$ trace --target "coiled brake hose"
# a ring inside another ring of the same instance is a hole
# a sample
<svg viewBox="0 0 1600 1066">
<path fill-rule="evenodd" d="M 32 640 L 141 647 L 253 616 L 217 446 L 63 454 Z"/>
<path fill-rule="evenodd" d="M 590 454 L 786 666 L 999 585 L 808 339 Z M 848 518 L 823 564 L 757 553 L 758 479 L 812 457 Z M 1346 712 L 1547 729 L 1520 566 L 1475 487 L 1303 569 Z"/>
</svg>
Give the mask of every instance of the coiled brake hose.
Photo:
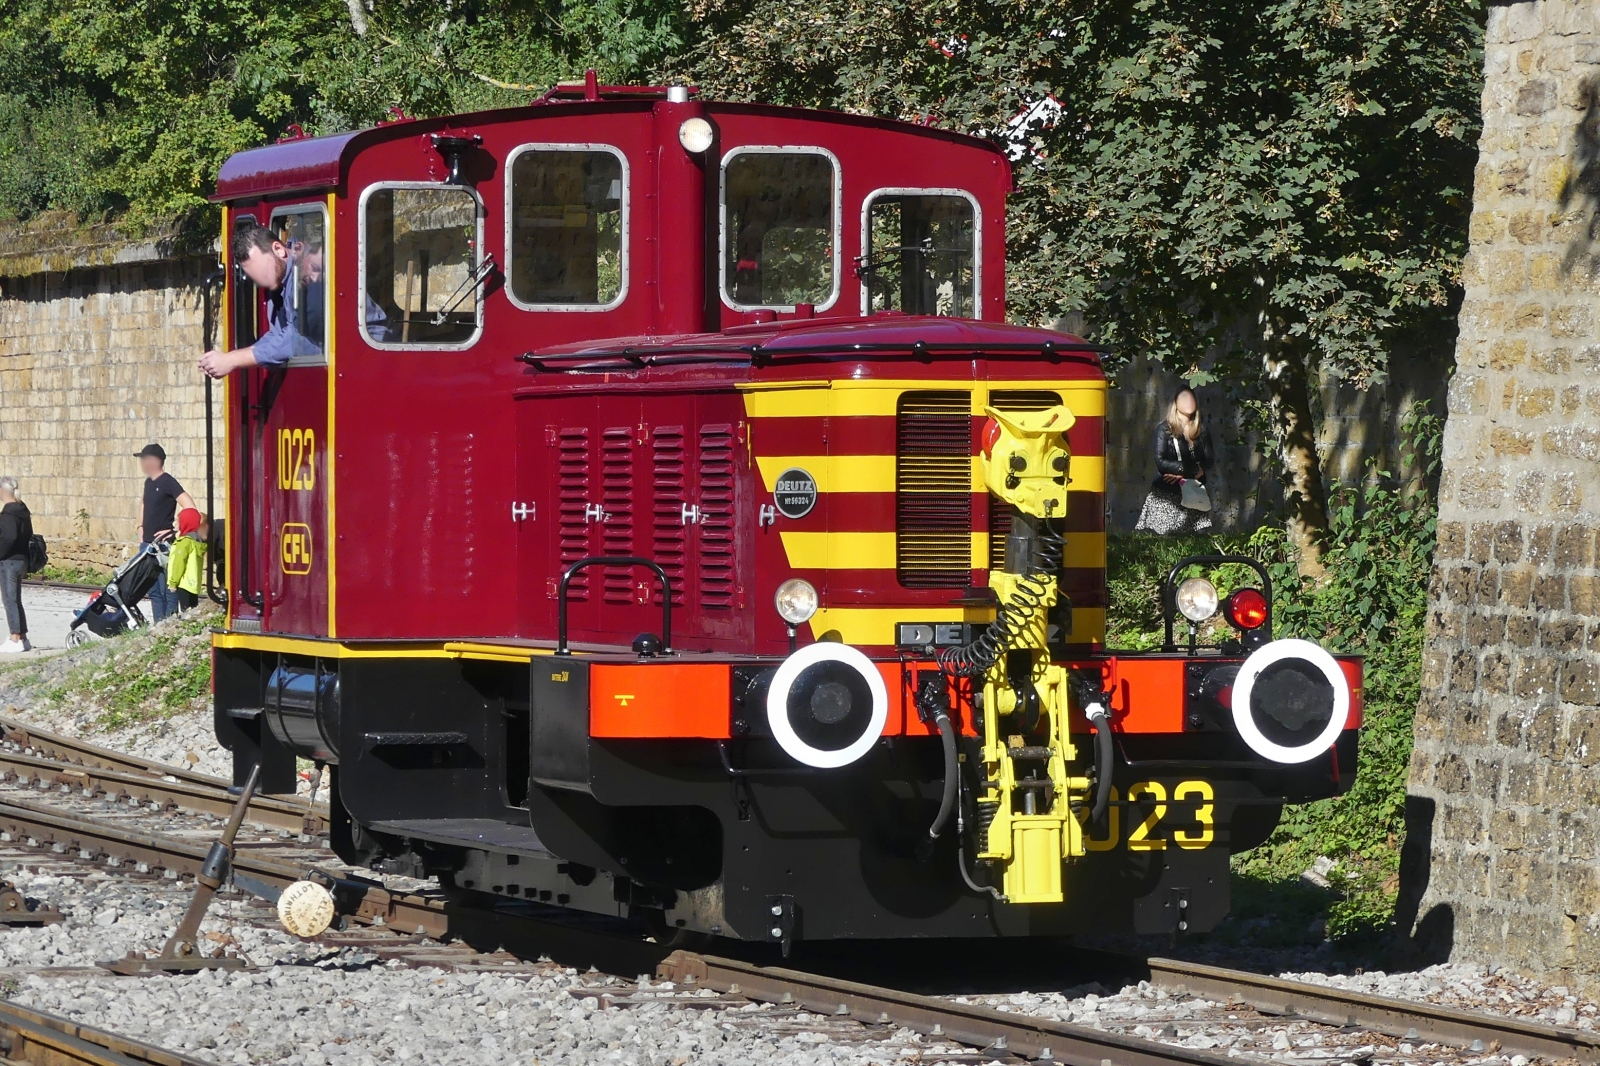
<svg viewBox="0 0 1600 1066">
<path fill-rule="evenodd" d="M 1051 527 L 1047 519 L 1037 536 L 1034 552 L 1011 597 L 998 607 L 995 619 L 977 638 L 965 645 L 943 649 L 937 654 L 940 669 L 953 676 L 974 678 L 984 676 L 1034 623 L 1038 611 L 1044 608 L 1064 553 L 1064 535 Z"/>
</svg>

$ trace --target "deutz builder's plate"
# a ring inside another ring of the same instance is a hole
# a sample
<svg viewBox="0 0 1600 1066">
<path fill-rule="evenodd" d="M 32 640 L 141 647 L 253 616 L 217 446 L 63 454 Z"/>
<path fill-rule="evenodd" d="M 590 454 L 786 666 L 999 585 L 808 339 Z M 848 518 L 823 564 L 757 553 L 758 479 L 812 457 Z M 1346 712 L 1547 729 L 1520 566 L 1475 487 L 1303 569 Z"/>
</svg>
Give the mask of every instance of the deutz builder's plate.
<svg viewBox="0 0 1600 1066">
<path fill-rule="evenodd" d="M 812 475 L 806 470 L 799 468 L 789 468 L 782 473 L 777 480 L 774 493 L 774 500 L 777 511 L 786 518 L 797 519 L 805 517 L 815 506 L 818 496 L 818 486 Z"/>
</svg>

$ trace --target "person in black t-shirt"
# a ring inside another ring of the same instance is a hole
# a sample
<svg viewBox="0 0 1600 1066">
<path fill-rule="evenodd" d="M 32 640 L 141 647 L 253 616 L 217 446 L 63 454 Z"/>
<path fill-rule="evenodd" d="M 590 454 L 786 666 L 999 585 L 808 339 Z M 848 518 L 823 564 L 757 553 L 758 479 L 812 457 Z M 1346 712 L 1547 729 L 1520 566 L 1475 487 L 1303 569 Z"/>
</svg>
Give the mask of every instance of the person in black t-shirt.
<svg viewBox="0 0 1600 1066">
<path fill-rule="evenodd" d="M 174 519 L 179 509 L 196 507 L 195 502 L 176 479 L 164 470 L 166 453 L 159 444 L 151 443 L 137 454 L 146 477 L 143 490 L 143 506 L 139 537 L 141 545 L 171 540 L 174 535 Z M 154 621 L 158 622 L 175 613 L 178 608 L 175 594 L 168 586 L 164 572 L 149 591 Z"/>
</svg>

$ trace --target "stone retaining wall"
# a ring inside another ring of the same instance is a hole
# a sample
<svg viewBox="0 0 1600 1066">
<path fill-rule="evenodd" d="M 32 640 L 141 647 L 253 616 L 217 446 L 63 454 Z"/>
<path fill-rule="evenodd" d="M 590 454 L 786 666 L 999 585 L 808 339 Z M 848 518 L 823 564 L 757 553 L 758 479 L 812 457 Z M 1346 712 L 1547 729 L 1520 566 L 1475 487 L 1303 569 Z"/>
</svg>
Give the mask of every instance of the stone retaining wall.
<svg viewBox="0 0 1600 1066">
<path fill-rule="evenodd" d="M 1600 992 L 1600 508 L 1600 323 L 1595 241 L 1600 228 L 1600 20 L 1595 3 L 1533 2 L 1491 7 L 1488 24 L 1484 116 L 1455 376 L 1450 391 L 1439 531 L 1413 760 L 1402 919 L 1417 919 L 1418 942 L 1442 954 L 1506 965 Z"/>
<path fill-rule="evenodd" d="M 54 562 L 104 567 L 127 557 L 138 524 L 142 476 L 135 453 L 149 441 L 160 441 L 169 453 L 168 467 L 204 507 L 204 380 L 195 367 L 201 344 L 200 282 L 214 261 L 207 255 L 183 255 L 170 240 L 122 241 L 100 232 L 62 231 L 56 241 L 38 240 L 37 226 L 22 239 L 5 242 L 10 251 L 0 258 L 0 471 L 17 477 L 38 531 L 48 538 Z M 225 508 L 219 477 L 217 509 Z"/>
</svg>

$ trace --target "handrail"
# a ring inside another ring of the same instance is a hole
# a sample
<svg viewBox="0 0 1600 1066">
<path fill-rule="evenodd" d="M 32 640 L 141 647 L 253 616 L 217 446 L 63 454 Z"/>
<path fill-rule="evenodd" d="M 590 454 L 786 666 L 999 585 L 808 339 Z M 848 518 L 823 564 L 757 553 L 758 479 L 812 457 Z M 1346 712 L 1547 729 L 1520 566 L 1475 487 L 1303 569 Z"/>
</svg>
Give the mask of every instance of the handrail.
<svg viewBox="0 0 1600 1066">
<path fill-rule="evenodd" d="M 1207 565 L 1240 564 L 1253 568 L 1262 580 L 1262 591 L 1267 601 L 1267 617 L 1262 627 L 1268 640 L 1272 640 L 1272 591 L 1270 579 L 1264 566 L 1250 557 L 1238 555 L 1218 555 L 1205 554 L 1188 556 L 1178 561 L 1171 569 L 1162 588 L 1162 603 L 1164 626 L 1164 652 L 1178 651 L 1173 632 L 1176 611 L 1175 598 L 1175 581 L 1181 571 L 1191 565 Z"/>
<path fill-rule="evenodd" d="M 214 435 L 213 380 L 208 373 L 204 378 L 205 406 L 205 455 L 206 511 L 215 532 L 217 525 L 214 504 Z M 213 300 L 213 291 L 221 289 L 226 277 L 226 270 L 220 269 L 206 276 L 201 283 L 203 308 L 203 351 L 212 351 L 216 342 L 216 310 Z M 208 599 L 222 606 L 227 606 L 227 592 L 224 588 L 220 593 L 214 586 L 214 573 L 218 555 L 225 557 L 226 553 L 213 551 L 205 564 L 205 588 Z"/>
<path fill-rule="evenodd" d="M 591 556 L 576 561 L 563 572 L 558 588 L 558 645 L 555 655 L 569 655 L 567 633 L 567 598 L 569 582 L 578 572 L 593 565 L 642 566 L 653 570 L 662 584 L 663 594 L 662 653 L 671 653 L 671 632 L 672 588 L 670 579 L 662 566 L 651 560 L 634 556 Z"/>
</svg>

